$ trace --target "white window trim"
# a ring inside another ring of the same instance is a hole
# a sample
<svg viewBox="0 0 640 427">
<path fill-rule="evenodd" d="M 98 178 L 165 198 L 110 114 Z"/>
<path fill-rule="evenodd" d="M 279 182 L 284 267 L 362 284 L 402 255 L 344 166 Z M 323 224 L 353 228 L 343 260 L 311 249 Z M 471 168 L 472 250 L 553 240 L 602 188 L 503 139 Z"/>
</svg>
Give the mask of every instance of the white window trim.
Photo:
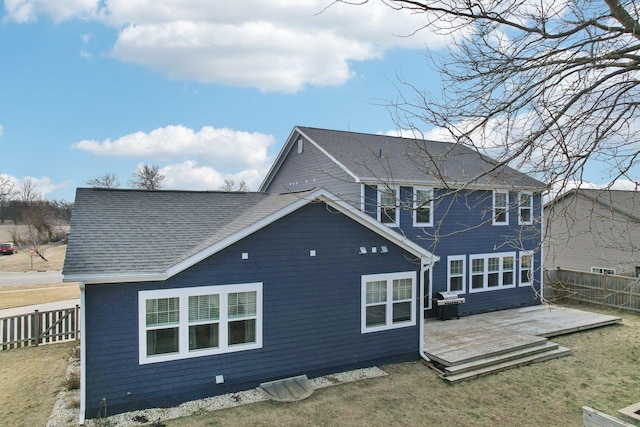
<svg viewBox="0 0 640 427">
<path fill-rule="evenodd" d="M 591 269 L 591 273 L 602 274 L 611 274 L 615 275 L 616 274 L 616 270 L 611 268 L 599 267 L 592 266 Z"/>
<path fill-rule="evenodd" d="M 262 348 L 262 293 L 263 283 L 248 283 L 242 284 L 182 288 L 159 290 L 139 291 L 138 297 L 139 349 L 139 364 L 146 364 L 169 361 Z M 175 298 L 179 298 L 180 319 L 178 324 L 179 332 L 179 352 L 166 354 L 147 356 L 146 301 L 150 299 L 167 298 Z M 220 295 L 219 348 L 189 350 L 189 323 L 188 318 L 189 296 L 204 295 L 215 294 Z M 228 322 L 227 309 L 227 298 L 230 293 L 243 292 L 251 292 L 256 291 L 256 337 L 255 342 L 246 344 L 228 345 L 227 326 Z"/>
<path fill-rule="evenodd" d="M 509 225 L 509 192 L 505 190 L 493 190 L 492 199 L 492 225 Z M 496 221 L 496 194 L 505 194 L 506 196 L 505 217 L 505 221 Z"/>
<path fill-rule="evenodd" d="M 530 286 L 534 279 L 534 255 L 533 251 L 524 251 L 520 252 L 518 265 L 518 282 L 520 286 Z M 529 266 L 530 271 L 529 276 L 530 280 L 527 282 L 520 281 L 522 280 L 522 258 L 525 256 L 531 256 L 530 268 Z"/>
<path fill-rule="evenodd" d="M 416 271 L 408 271 L 406 272 L 389 273 L 366 275 L 361 276 L 361 334 L 395 329 L 413 326 L 416 324 Z M 385 325 L 367 327 L 366 322 L 366 283 L 374 281 L 383 281 L 387 281 L 386 320 Z M 395 279 L 411 279 L 412 283 L 411 300 L 411 317 L 408 321 L 393 323 L 392 319 L 393 313 L 393 286 L 389 286 Z"/>
<path fill-rule="evenodd" d="M 394 192 L 395 208 L 395 217 L 393 223 L 383 223 L 385 225 L 391 227 L 399 227 L 399 214 L 400 210 L 398 200 L 399 202 L 399 187 L 391 187 L 383 185 L 378 185 L 377 190 L 377 220 L 382 223 L 382 208 L 381 200 L 382 192 L 386 192 L 390 190 Z"/>
<path fill-rule="evenodd" d="M 452 291 L 450 287 L 451 283 L 451 268 L 450 270 L 451 261 L 461 260 L 463 264 L 462 277 L 462 290 L 458 291 L 453 291 L 462 294 L 466 293 L 467 280 L 466 279 L 466 255 L 458 255 L 456 256 L 447 256 L 447 291 L 451 292 Z"/>
<path fill-rule="evenodd" d="M 429 227 L 433 226 L 433 198 L 434 192 L 433 188 L 425 187 L 413 187 L 413 227 Z M 419 205 L 418 207 L 417 191 L 425 191 L 429 192 L 429 201 L 427 205 L 429 209 L 430 217 L 428 222 L 418 222 L 417 217 Z"/>
<path fill-rule="evenodd" d="M 533 192 L 523 191 L 518 194 L 518 225 L 533 225 Z M 522 221 L 522 210 L 527 208 L 530 212 L 530 221 Z M 521 195 L 525 195 L 529 196 L 529 205 L 524 207 L 521 203 Z"/>
<path fill-rule="evenodd" d="M 469 277 L 468 290 L 469 293 L 487 292 L 496 290 L 513 288 L 516 286 L 517 280 L 516 275 L 518 271 L 515 264 L 516 258 L 516 252 L 503 252 L 499 253 L 477 254 L 469 255 L 468 270 Z M 498 286 L 488 287 L 488 277 L 489 273 L 488 268 L 488 259 L 498 257 L 500 260 L 500 264 L 498 272 L 499 276 L 499 282 Z M 483 287 L 474 289 L 472 286 L 473 274 L 473 259 L 484 259 L 483 283 Z M 503 258 L 510 256 L 513 257 L 514 264 L 512 272 L 513 272 L 513 283 L 506 285 L 503 284 Z"/>
</svg>

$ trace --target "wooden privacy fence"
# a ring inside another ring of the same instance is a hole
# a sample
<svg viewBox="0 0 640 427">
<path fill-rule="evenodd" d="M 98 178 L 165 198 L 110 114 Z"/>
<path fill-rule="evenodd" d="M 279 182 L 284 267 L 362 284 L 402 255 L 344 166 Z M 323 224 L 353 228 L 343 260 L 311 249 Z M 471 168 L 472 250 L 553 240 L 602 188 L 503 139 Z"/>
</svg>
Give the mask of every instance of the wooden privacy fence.
<svg viewBox="0 0 640 427">
<path fill-rule="evenodd" d="M 31 313 L 9 317 L 0 318 L 0 349 L 4 350 L 28 346 L 37 346 L 41 344 L 79 339 L 79 316 L 80 308 L 77 304 L 75 307 L 71 308 L 46 311 L 35 311 Z"/>
<path fill-rule="evenodd" d="M 547 271 L 545 297 L 549 299 L 564 299 L 593 304 L 605 307 L 626 310 L 640 313 L 640 278 L 559 269 Z"/>
</svg>

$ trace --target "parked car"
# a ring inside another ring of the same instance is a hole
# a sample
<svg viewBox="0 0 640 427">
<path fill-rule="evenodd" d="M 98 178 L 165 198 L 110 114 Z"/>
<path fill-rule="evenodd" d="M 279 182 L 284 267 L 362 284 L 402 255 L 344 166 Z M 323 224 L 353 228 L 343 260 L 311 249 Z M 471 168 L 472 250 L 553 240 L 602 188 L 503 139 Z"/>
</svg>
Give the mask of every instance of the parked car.
<svg viewBox="0 0 640 427">
<path fill-rule="evenodd" d="M 14 243 L 4 243 L 0 244 L 0 254 L 6 255 L 10 255 L 18 252 L 18 250 L 17 245 L 16 247 Z"/>
</svg>

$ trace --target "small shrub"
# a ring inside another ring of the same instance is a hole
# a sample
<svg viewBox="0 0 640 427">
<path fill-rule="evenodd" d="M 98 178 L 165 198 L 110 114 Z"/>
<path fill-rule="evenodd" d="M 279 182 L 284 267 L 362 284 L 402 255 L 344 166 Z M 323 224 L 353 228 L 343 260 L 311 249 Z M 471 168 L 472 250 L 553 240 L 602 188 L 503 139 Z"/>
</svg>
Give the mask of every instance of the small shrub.
<svg viewBox="0 0 640 427">
<path fill-rule="evenodd" d="M 66 377 L 64 381 L 64 385 L 65 389 L 69 391 L 76 390 L 80 388 L 80 374 L 76 372 L 70 372 Z"/>
<path fill-rule="evenodd" d="M 77 346 L 72 349 L 71 356 L 74 360 L 79 360 L 81 355 L 81 351 L 80 346 Z"/>
</svg>

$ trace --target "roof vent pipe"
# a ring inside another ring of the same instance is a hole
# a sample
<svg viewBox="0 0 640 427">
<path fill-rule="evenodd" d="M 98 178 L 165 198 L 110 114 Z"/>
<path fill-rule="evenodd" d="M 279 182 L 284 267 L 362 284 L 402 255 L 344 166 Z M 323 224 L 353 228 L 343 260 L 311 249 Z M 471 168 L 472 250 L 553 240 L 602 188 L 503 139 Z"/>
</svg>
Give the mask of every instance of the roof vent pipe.
<svg viewBox="0 0 640 427">
<path fill-rule="evenodd" d="M 379 149 L 379 153 L 378 154 L 379 158 L 383 158 L 382 149 Z"/>
</svg>

